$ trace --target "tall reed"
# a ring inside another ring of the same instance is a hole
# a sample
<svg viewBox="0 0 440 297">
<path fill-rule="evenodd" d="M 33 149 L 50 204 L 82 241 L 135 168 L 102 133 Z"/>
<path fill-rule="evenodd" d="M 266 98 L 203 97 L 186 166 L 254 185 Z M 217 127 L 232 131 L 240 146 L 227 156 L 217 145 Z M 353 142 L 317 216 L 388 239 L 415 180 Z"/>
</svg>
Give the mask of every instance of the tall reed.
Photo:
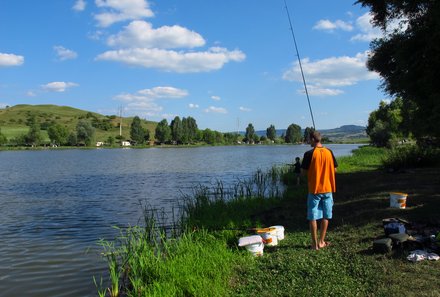
<svg viewBox="0 0 440 297">
<path fill-rule="evenodd" d="M 207 228 L 211 230 L 238 228 L 244 228 L 257 225 L 259 222 L 248 220 L 249 216 L 257 210 L 262 210 L 270 208 L 278 204 L 280 197 L 283 197 L 284 187 L 282 180 L 283 175 L 288 171 L 288 166 L 274 167 L 266 172 L 259 170 L 249 178 L 245 179 L 240 179 L 235 183 L 227 187 L 219 180 L 211 186 L 199 185 L 193 189 L 193 193 L 184 195 L 182 209 L 182 222 L 185 226 Z"/>
</svg>

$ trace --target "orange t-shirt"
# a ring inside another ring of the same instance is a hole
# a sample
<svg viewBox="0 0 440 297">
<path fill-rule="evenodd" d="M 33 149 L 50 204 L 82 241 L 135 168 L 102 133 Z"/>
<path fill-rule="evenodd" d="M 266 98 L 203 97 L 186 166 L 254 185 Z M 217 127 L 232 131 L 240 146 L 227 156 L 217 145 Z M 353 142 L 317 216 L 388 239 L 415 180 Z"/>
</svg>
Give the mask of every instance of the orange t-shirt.
<svg viewBox="0 0 440 297">
<path fill-rule="evenodd" d="M 309 171 L 307 172 L 308 178 L 308 192 L 314 194 L 323 193 L 336 192 L 335 171 L 337 164 L 336 160 L 331 150 L 327 148 L 323 147 L 315 147 L 315 148 L 305 153 L 302 164 L 302 168 Z"/>
</svg>

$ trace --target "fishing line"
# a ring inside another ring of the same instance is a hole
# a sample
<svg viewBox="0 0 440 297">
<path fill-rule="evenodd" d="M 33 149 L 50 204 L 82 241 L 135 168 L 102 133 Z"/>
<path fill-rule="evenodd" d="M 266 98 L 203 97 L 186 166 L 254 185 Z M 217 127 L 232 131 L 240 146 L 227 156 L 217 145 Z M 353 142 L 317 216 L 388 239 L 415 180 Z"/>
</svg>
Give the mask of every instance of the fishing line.
<svg viewBox="0 0 440 297">
<path fill-rule="evenodd" d="M 314 118 L 311 105 L 307 87 L 305 77 L 303 71 L 302 65 L 299 53 L 295 36 L 293 28 L 289 11 L 287 5 L 286 0 L 284 0 L 285 7 L 288 18 L 293 39 L 295 48 L 296 51 L 299 64 L 303 82 L 306 95 L 310 112 L 313 125 L 313 129 L 315 129 L 315 125 Z"/>
</svg>

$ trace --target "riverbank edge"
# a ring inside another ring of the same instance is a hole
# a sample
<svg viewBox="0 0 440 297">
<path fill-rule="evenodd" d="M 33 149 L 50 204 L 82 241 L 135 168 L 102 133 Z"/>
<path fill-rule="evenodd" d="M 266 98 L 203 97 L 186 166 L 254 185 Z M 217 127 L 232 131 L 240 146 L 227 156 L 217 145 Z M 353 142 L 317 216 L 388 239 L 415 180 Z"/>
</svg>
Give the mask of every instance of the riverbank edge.
<svg viewBox="0 0 440 297">
<path fill-rule="evenodd" d="M 285 204 L 268 210 L 258 209 L 254 218 L 264 225 L 280 223 L 286 226 L 286 238 L 277 247 L 266 247 L 263 257 L 254 258 L 246 251 L 236 247 L 237 238 L 244 232 L 230 231 L 208 233 L 232 256 L 228 265 L 234 268 L 223 280 L 230 296 L 252 296 L 256 294 L 264 296 L 315 296 L 319 294 L 349 296 L 383 296 L 398 294 L 405 296 L 433 296 L 431 289 L 440 291 L 434 280 L 438 275 L 439 263 L 425 264 L 422 273 L 420 269 L 405 261 L 403 255 L 375 255 L 371 253 L 372 240 L 382 235 L 381 218 L 398 215 L 410 219 L 435 219 L 435 213 L 427 211 L 437 205 L 433 199 L 440 192 L 438 178 L 440 171 L 436 168 L 417 169 L 391 174 L 379 170 L 377 165 L 361 164 L 360 168 L 369 168 L 348 173 L 338 172 L 338 193 L 336 194 L 335 219 L 331 224 L 329 238 L 333 243 L 330 247 L 317 253 L 309 250 L 308 246 L 310 241 L 303 212 L 304 208 L 303 187 L 295 188 L 286 194 L 283 200 Z M 413 199 L 406 211 L 389 209 L 388 192 L 397 190 L 409 192 Z M 350 168 L 357 166 L 355 160 L 359 156 L 344 157 L 350 164 Z M 176 287 L 184 291 L 189 289 L 184 286 L 195 287 L 188 283 L 175 283 Z M 213 266 L 217 265 L 216 258 L 209 251 L 205 251 Z M 193 291 L 193 296 L 205 296 L 201 289 Z M 216 273 L 208 266 L 204 274 Z M 427 192 L 426 184 L 435 186 Z M 409 284 L 402 284 L 400 280 L 407 280 Z M 189 272 L 190 279 L 197 277 Z M 158 296 L 167 296 L 158 292 Z M 423 180 L 423 187 L 418 186 Z"/>
</svg>

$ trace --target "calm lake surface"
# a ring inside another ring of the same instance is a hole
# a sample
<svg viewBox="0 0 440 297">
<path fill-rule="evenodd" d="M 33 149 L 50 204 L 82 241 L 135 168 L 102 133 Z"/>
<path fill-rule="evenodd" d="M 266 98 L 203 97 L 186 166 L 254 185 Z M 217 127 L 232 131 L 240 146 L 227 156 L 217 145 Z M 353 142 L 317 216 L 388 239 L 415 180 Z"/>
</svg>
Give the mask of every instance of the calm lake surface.
<svg viewBox="0 0 440 297">
<path fill-rule="evenodd" d="M 249 177 L 259 169 L 265 171 L 274 165 L 291 164 L 296 156 L 301 157 L 311 147 L 304 145 L 273 146 L 250 146 L 175 148 L 71 150 L 25 151 L 0 151 L 0 296 L 98 296 L 92 277 L 106 276 L 106 264 L 100 256 L 101 248 L 96 244 L 100 238 L 112 239 L 119 233 L 112 226 L 127 226 L 137 224 L 142 215 L 140 201 L 154 208 L 169 210 L 176 206 L 183 193 L 190 194 L 197 184 L 209 185 L 220 179 L 226 185 L 233 185 L 237 179 Z M 337 156 L 349 155 L 359 145 L 328 145 Z"/>
</svg>

